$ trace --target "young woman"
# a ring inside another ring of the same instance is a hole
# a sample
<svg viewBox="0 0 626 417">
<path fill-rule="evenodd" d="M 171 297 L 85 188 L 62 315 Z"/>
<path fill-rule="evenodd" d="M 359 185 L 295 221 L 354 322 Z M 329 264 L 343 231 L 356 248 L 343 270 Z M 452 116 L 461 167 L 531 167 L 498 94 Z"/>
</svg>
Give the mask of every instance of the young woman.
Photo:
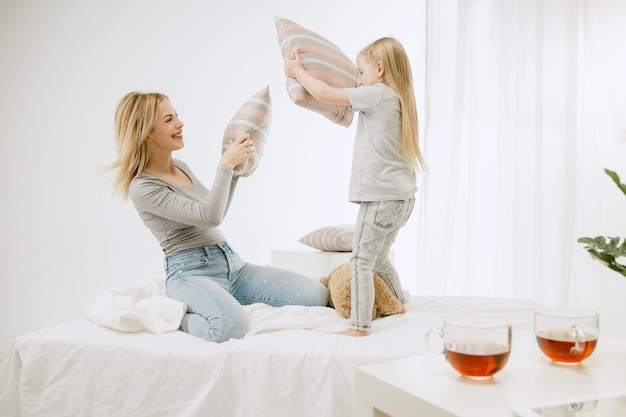
<svg viewBox="0 0 626 417">
<path fill-rule="evenodd" d="M 181 330 L 210 341 L 221 342 L 233 338 L 242 338 L 249 329 L 248 319 L 241 305 L 260 302 L 275 306 L 294 305 L 327 306 L 328 291 L 322 284 L 306 276 L 279 269 L 246 263 L 232 248 L 218 228 L 226 216 L 239 177 L 233 177 L 233 168 L 254 156 L 254 146 L 247 134 L 240 137 L 224 151 L 218 166 L 212 187 L 207 190 L 184 162 L 173 158 L 172 153 L 183 147 L 183 123 L 165 94 L 132 92 L 125 95 L 118 105 L 115 116 L 118 159 L 113 165 L 117 172 L 115 186 L 124 198 L 130 197 L 143 221 L 159 242 L 164 252 L 167 295 L 186 304 L 188 312 L 181 323 Z"/>
<path fill-rule="evenodd" d="M 377 40 L 364 48 L 357 56 L 357 65 L 360 77 L 360 85 L 356 88 L 334 88 L 315 78 L 303 68 L 298 52 L 294 50 L 294 59 L 285 59 L 284 71 L 287 76 L 294 78 L 314 97 L 322 102 L 351 106 L 359 115 L 354 146 L 349 195 L 349 200 L 360 205 L 355 231 L 351 261 L 352 284 L 350 329 L 340 333 L 356 336 L 369 335 L 374 297 L 373 272 L 377 272 L 386 282 L 395 295 L 403 302 L 407 302 L 397 273 L 389 258 L 389 251 L 399 231 L 406 223 L 413 209 L 416 186 L 416 165 L 425 166 L 418 144 L 418 132 L 417 115 L 410 64 L 405 50 L 397 40 L 386 37 Z"/>
</svg>

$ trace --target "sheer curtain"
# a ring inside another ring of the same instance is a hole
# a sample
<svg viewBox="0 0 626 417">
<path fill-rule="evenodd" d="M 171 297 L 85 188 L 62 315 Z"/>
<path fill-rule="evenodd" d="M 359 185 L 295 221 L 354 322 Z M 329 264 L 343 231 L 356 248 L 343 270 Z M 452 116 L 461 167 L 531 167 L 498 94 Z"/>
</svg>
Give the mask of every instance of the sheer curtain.
<svg viewBox="0 0 626 417">
<path fill-rule="evenodd" d="M 547 304 L 566 303 L 571 274 L 572 254 L 576 244 L 575 219 L 577 152 L 581 138 L 582 92 L 582 1 L 562 0 L 426 0 L 426 47 L 425 108 L 421 120 L 423 132 L 422 144 L 429 170 L 423 177 L 419 232 L 417 294 L 492 296 L 531 298 Z"/>
</svg>

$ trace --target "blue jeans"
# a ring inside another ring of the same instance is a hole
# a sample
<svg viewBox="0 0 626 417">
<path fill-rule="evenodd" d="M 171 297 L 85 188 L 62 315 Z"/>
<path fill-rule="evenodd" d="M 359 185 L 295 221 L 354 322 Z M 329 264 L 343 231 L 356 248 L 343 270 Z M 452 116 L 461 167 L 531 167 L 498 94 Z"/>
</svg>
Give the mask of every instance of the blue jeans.
<svg viewBox="0 0 626 417">
<path fill-rule="evenodd" d="M 407 200 L 372 202 L 361 202 L 355 228 L 351 261 L 352 282 L 351 287 L 351 308 L 350 327 L 357 330 L 370 331 L 375 296 L 373 278 L 374 270 L 383 279 L 397 298 L 405 304 L 406 300 L 397 271 L 389 259 L 389 251 L 396 238 L 399 231 L 407 222 L 413 210 L 415 201 L 413 198 Z"/>
<path fill-rule="evenodd" d="M 314 306 L 326 306 L 328 301 L 328 290 L 318 281 L 297 273 L 267 266 L 260 266 L 247 263 L 224 242 L 217 245 L 190 250 L 166 258 L 165 263 L 167 296 L 187 304 L 187 313 L 181 322 L 181 330 L 210 341 L 222 342 L 232 338 L 242 338 L 249 329 L 249 320 L 242 305 L 260 302 L 273 306 L 297 305 Z"/>
</svg>

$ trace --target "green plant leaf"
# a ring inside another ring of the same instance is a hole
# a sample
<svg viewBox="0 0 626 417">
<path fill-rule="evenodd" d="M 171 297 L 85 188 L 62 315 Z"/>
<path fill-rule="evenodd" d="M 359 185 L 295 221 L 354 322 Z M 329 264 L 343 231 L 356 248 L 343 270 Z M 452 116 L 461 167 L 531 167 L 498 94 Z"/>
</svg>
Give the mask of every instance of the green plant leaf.
<svg viewBox="0 0 626 417">
<path fill-rule="evenodd" d="M 613 270 L 621 274 L 626 277 L 626 265 L 617 262 L 616 258 L 624 257 L 626 260 L 626 238 L 614 237 L 598 236 L 594 238 L 588 237 L 582 237 L 577 240 L 585 245 L 584 249 L 588 251 L 592 256 L 594 258 Z"/>
<path fill-rule="evenodd" d="M 606 169 L 605 168 L 605 173 L 610 177 L 621 190 L 626 196 L 626 184 L 622 183 L 617 173 L 613 171 Z"/>
<path fill-rule="evenodd" d="M 601 262 L 611 269 L 618 272 L 626 277 L 626 238 L 601 236 L 594 237 L 596 238 L 586 237 L 579 237 L 578 242 L 584 244 L 584 249 L 588 251 L 592 257 Z M 617 173 L 611 170 L 605 169 L 605 173 L 610 177 L 622 192 L 626 195 L 626 184 L 622 183 Z M 617 261 L 621 258 L 621 262 Z"/>
</svg>

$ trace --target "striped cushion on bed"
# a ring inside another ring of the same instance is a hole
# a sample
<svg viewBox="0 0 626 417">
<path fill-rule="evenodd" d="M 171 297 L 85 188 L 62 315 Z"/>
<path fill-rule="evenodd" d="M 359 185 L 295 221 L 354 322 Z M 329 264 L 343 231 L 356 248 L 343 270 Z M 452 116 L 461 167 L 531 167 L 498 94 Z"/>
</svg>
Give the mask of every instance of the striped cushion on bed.
<svg viewBox="0 0 626 417">
<path fill-rule="evenodd" d="M 271 124 L 271 110 L 272 104 L 268 85 L 243 104 L 230 121 L 227 126 L 223 135 L 222 154 L 230 143 L 231 140 L 234 141 L 244 133 L 249 133 L 256 149 L 256 153 L 255 157 L 239 165 L 234 168 L 235 176 L 250 176 L 256 169 L 263 155 Z"/>
<path fill-rule="evenodd" d="M 334 225 L 320 228 L 309 233 L 299 239 L 299 242 L 316 249 L 324 251 L 341 252 L 348 252 L 352 251 L 352 244 L 354 232 L 354 225 Z"/>
<path fill-rule="evenodd" d="M 298 49 L 304 68 L 313 76 L 324 81 L 332 86 L 345 88 L 356 87 L 358 78 L 357 68 L 353 62 L 336 46 L 328 40 L 317 34 L 289 20 L 275 16 L 275 23 L 282 56 L 293 58 L 293 51 Z M 337 124 L 347 127 L 352 123 L 354 114 L 351 107 L 334 105 L 320 102 L 314 98 L 294 79 L 288 78 L 286 83 L 289 97 L 295 104 L 321 114 Z"/>
</svg>

